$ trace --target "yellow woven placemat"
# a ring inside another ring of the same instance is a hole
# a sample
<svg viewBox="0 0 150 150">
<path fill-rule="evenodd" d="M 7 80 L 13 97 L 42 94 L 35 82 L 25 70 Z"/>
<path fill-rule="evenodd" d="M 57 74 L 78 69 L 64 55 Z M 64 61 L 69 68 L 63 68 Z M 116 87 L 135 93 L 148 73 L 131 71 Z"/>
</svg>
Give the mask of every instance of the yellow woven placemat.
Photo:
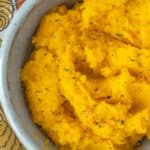
<svg viewBox="0 0 150 150">
<path fill-rule="evenodd" d="M 0 150 L 24 150 L 23 146 L 20 143 L 11 129 L 8 124 L 4 114 L 1 107 L 0 108 Z"/>
</svg>

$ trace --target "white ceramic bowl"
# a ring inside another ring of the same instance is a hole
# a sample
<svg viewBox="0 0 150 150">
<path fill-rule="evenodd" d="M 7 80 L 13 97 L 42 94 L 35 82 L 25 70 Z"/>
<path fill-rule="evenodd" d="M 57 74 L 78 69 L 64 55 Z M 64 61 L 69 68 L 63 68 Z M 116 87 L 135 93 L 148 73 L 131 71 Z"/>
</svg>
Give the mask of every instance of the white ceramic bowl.
<svg viewBox="0 0 150 150">
<path fill-rule="evenodd" d="M 23 90 L 21 87 L 20 78 L 20 70 L 30 54 L 32 50 L 31 38 L 35 31 L 40 19 L 44 13 L 48 11 L 49 9 L 65 2 L 73 3 L 76 0 L 27 0 L 22 7 L 15 16 L 12 21 L 7 31 L 6 36 L 2 45 L 0 52 L 0 97 L 1 103 L 7 118 L 12 128 L 21 142 L 26 148 L 28 150 L 43 150 L 46 148 L 52 150 L 56 149 L 54 145 L 50 142 L 47 143 L 48 139 L 43 134 L 32 122 L 28 111 L 24 97 Z M 147 141 L 142 148 L 144 150 L 150 150 L 150 145 Z"/>
<path fill-rule="evenodd" d="M 27 58 L 31 54 L 32 48 L 31 40 L 34 33 L 42 15 L 48 11 L 51 8 L 63 3 L 72 4 L 74 0 L 27 0 L 23 5 L 21 9 L 18 10 L 6 32 L 6 37 L 3 42 L 2 46 L 0 50 L 0 97 L 1 103 L 9 123 L 19 139 L 24 146 L 29 150 L 43 150 L 46 148 L 53 150 L 56 149 L 52 143 L 47 143 L 48 140 L 43 134 L 32 122 L 25 102 L 26 102 L 24 97 L 23 90 L 21 87 L 20 78 L 20 71 Z"/>
</svg>

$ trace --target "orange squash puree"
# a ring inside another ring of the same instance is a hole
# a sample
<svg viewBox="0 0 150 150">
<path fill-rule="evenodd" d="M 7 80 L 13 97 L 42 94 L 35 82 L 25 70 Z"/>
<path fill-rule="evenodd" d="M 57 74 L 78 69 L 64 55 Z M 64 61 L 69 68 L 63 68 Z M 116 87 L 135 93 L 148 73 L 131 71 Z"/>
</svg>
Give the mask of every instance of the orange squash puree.
<svg viewBox="0 0 150 150">
<path fill-rule="evenodd" d="M 37 32 L 33 38 L 33 43 L 35 46 L 35 50 L 21 72 L 21 79 L 25 86 L 25 90 L 29 106 L 34 123 L 40 125 L 54 143 L 62 150 L 129 150 L 133 149 L 138 141 L 145 137 L 149 138 L 150 134 L 150 108 L 149 104 L 150 94 L 150 34 L 150 26 L 147 25 L 150 21 L 150 0 L 134 0 L 130 1 L 126 0 L 91 0 L 84 0 L 84 2 L 76 4 L 72 9 L 68 9 L 64 6 L 57 7 L 43 17 Z"/>
</svg>

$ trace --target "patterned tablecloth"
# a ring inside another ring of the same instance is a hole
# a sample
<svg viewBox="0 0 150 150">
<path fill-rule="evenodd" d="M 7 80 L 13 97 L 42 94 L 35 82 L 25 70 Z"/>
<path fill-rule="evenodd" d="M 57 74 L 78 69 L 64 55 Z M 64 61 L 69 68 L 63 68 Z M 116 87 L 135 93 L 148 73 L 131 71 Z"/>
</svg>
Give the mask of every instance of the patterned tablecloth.
<svg viewBox="0 0 150 150">
<path fill-rule="evenodd" d="M 3 41 L 3 39 L 5 36 L 5 32 L 7 32 L 7 27 L 8 27 L 11 20 L 17 12 L 18 9 L 21 9 L 21 6 L 25 0 L 0 0 L 0 46 Z M 0 105 L 0 150 L 22 150 L 24 149 L 9 126 L 9 124 L 8 124 L 4 114 L 2 110 L 2 108 Z"/>
</svg>

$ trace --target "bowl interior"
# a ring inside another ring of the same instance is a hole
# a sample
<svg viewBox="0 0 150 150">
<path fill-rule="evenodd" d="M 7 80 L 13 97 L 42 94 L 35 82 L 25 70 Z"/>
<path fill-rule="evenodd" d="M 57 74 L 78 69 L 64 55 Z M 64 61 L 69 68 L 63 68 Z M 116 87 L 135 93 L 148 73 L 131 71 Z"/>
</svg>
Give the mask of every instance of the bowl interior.
<svg viewBox="0 0 150 150">
<path fill-rule="evenodd" d="M 27 149 L 31 148 L 34 150 L 40 150 L 49 149 L 53 150 L 56 149 L 54 145 L 50 142 L 49 142 L 47 137 L 42 133 L 36 125 L 34 125 L 32 121 L 28 111 L 26 102 L 20 80 L 20 73 L 21 69 L 31 53 L 33 48 L 31 43 L 32 35 L 34 34 L 39 22 L 42 15 L 46 12 L 51 8 L 62 3 L 67 2 L 66 0 L 44 0 L 44 2 L 41 0 L 38 5 L 37 5 L 30 11 L 28 15 L 24 21 L 20 26 L 16 34 L 9 53 L 7 75 L 8 86 L 11 103 L 11 107 L 13 112 L 16 116 L 17 119 L 16 122 L 18 129 L 17 128 L 14 130 L 19 130 L 20 133 L 21 131 L 22 136 L 26 136 L 26 141 L 21 141 L 26 147 Z M 143 150 L 148 150 L 150 146 L 150 142 L 146 142 L 143 147 Z M 72 4 L 75 0 L 67 0 Z"/>
<path fill-rule="evenodd" d="M 53 150 L 56 149 L 54 145 L 50 142 L 49 142 L 47 137 L 40 131 L 38 127 L 34 125 L 29 114 L 23 90 L 21 86 L 20 77 L 20 73 L 21 69 L 31 53 L 33 48 L 31 41 L 33 35 L 39 23 L 40 19 L 44 13 L 45 13 L 52 8 L 60 4 L 65 3 L 72 5 L 74 1 L 75 0 L 69 1 L 71 0 L 44 0 L 44 2 L 41 0 L 28 14 L 24 21 L 20 26 L 16 34 L 11 47 L 9 54 L 7 66 L 7 78 L 10 101 L 11 106 L 8 106 L 11 108 L 17 119 L 18 120 L 13 120 L 15 121 L 17 126 L 16 126 L 15 130 L 19 130 L 20 133 L 21 131 L 22 136 L 26 137 L 24 141 L 21 141 L 27 149 L 42 150 L 46 149 L 45 148 Z"/>
</svg>

